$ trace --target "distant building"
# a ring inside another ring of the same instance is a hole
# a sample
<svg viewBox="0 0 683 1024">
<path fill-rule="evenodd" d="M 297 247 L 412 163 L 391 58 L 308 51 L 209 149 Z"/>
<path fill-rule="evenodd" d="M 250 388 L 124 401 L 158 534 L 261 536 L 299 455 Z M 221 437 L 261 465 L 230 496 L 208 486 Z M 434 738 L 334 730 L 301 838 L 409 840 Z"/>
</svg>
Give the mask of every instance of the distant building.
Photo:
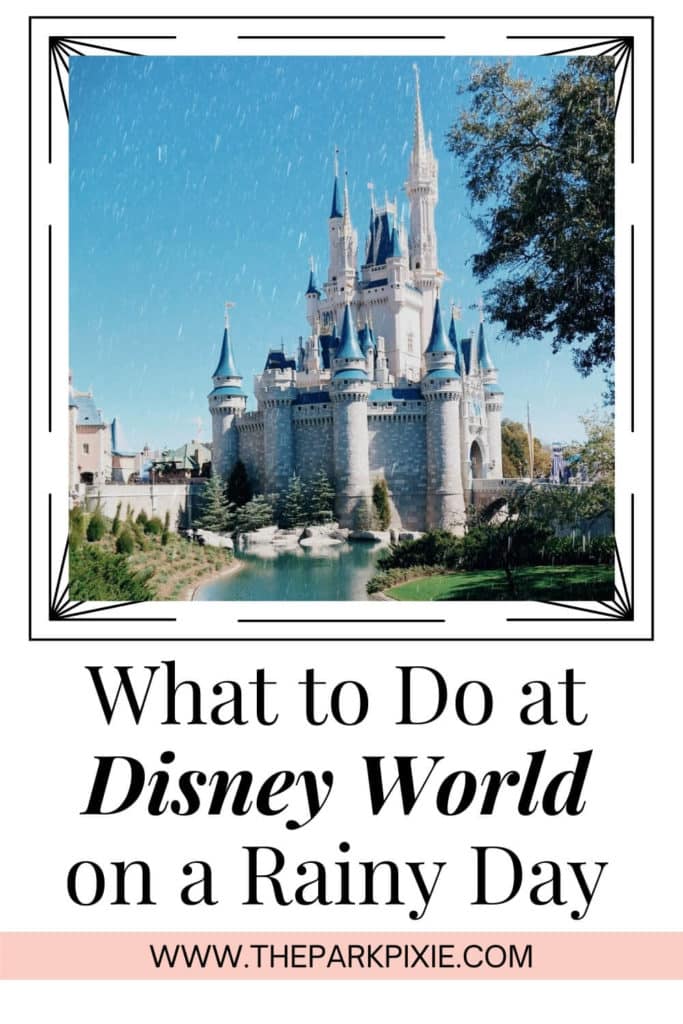
<svg viewBox="0 0 683 1024">
<path fill-rule="evenodd" d="M 92 392 L 81 392 L 74 389 L 70 381 L 69 391 L 70 457 L 69 489 L 72 493 L 78 490 L 80 485 L 101 485 L 110 480 L 112 475 L 112 450 L 110 425 L 104 421 L 101 410 L 97 409 Z"/>
</svg>

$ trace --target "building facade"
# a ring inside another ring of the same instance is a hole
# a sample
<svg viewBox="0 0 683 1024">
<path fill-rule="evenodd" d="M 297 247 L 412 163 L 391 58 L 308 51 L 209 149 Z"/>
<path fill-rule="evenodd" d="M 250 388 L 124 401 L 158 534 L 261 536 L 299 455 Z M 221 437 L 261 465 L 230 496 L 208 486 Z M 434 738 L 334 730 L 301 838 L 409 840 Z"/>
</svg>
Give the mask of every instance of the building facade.
<svg viewBox="0 0 683 1024">
<path fill-rule="evenodd" d="M 410 208 L 409 229 L 398 221 L 396 202 L 371 203 L 369 226 L 359 265 L 358 236 L 352 223 L 346 177 L 342 185 L 336 163 L 328 228 L 329 260 L 326 279 L 320 288 L 311 267 L 306 295 L 308 334 L 294 357 L 273 349 L 255 383 L 256 411 L 246 412 L 247 396 L 235 363 L 227 317 L 209 403 L 212 422 L 213 471 L 226 478 L 238 458 L 244 462 L 255 490 L 269 495 L 283 492 L 294 473 L 308 480 L 322 467 L 336 490 L 336 515 L 343 526 L 353 526 L 361 508 L 369 504 L 375 480 L 385 479 L 390 494 L 393 527 L 416 530 L 440 527 L 461 533 L 475 481 L 502 479 L 501 431 L 502 393 L 486 341 L 482 310 L 478 329 L 467 338 L 458 338 L 454 308 L 446 329 L 438 296 L 445 276 L 438 263 L 435 209 L 438 199 L 438 165 L 424 123 L 417 77 L 413 143 L 405 186 Z"/>
</svg>

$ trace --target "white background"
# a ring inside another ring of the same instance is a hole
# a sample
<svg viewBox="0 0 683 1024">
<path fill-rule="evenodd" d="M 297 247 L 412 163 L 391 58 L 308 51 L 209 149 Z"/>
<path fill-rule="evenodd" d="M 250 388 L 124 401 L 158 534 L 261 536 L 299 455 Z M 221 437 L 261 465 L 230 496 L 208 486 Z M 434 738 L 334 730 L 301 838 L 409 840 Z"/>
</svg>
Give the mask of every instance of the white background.
<svg viewBox="0 0 683 1024">
<path fill-rule="evenodd" d="M 229 891 L 215 908 L 189 909 L 178 906 L 164 870 L 196 856 L 228 865 L 244 842 L 265 842 L 333 861 L 339 840 L 348 839 L 358 857 L 463 861 L 472 843 L 510 845 L 524 858 L 610 861 L 590 912 L 578 926 L 568 918 L 568 909 L 532 908 L 519 900 L 499 909 L 469 907 L 470 884 L 444 881 L 420 927 L 431 930 L 681 930 L 680 727 L 682 709 L 678 647 L 680 549 L 676 499 L 680 474 L 680 425 L 673 387 L 680 372 L 676 210 L 680 193 L 673 145 L 677 139 L 676 27 L 663 16 L 657 21 L 660 231 L 658 268 L 658 568 L 657 637 L 655 643 L 387 645 L 307 646 L 136 644 L 31 644 L 26 641 L 25 546 L 20 542 L 25 423 L 25 103 L 25 20 L 8 25 L 5 50 L 6 166 L 6 274 L 16 272 L 5 298 L 7 375 L 4 402 L 8 489 L 4 509 L 6 595 L 3 689 L 3 874 L 0 906 L 1 930 L 270 929 L 409 929 L 405 908 L 247 910 Z M 77 1022 L 164 1017 L 165 1021 L 259 1019 L 272 1015 L 305 1021 L 384 1015 L 398 1021 L 509 1018 L 529 1021 L 593 1019 L 607 1010 L 618 1021 L 680 1020 L 680 984 L 488 982 L 448 989 L 434 983 L 290 983 L 230 985 L 191 983 L 10 983 L 0 996 L 7 1021 L 66 1020 Z M 97 753 L 128 753 L 156 766 L 157 753 L 171 747 L 188 767 L 332 767 L 337 778 L 335 791 L 317 821 L 292 837 L 278 825 L 251 819 L 151 819 L 140 813 L 98 820 L 79 817 Z M 520 819 L 508 812 L 483 820 L 472 814 L 440 822 L 432 812 L 407 822 L 371 815 L 349 805 L 365 795 L 360 785 L 349 787 L 364 753 L 443 753 L 452 767 L 516 768 L 525 751 L 549 746 L 563 768 L 573 750 L 595 747 L 586 811 L 577 821 Z M 174 657 L 180 671 L 207 684 L 226 677 L 244 681 L 261 665 L 279 682 L 283 718 L 273 729 L 193 728 L 104 726 L 84 664 L 153 664 Z M 432 726 L 408 729 L 391 726 L 397 691 L 395 665 L 410 662 L 438 667 L 453 684 L 479 677 L 494 687 L 497 709 L 489 726 L 468 730 L 448 714 Z M 151 861 L 162 890 L 157 908 L 76 909 L 65 894 L 64 872 L 75 859 L 137 857 Z M 371 714 L 364 727 L 292 730 L 300 708 L 286 695 L 309 665 L 330 680 L 357 678 L 370 690 Z M 588 723 L 580 728 L 529 729 L 516 723 L 520 684 L 531 678 L 559 679 L 570 665 L 583 680 Z"/>
</svg>

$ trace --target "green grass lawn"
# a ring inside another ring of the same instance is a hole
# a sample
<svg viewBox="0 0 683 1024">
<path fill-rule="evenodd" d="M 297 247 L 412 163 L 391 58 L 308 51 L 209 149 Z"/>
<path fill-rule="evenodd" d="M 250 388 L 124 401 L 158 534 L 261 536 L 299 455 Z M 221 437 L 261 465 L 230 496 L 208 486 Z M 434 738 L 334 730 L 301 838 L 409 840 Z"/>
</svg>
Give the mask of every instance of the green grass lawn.
<svg viewBox="0 0 683 1024">
<path fill-rule="evenodd" d="M 514 600 L 608 600 L 614 597 L 614 572 L 611 566 L 537 566 L 517 569 L 514 574 L 517 593 Z M 455 572 L 419 578 L 397 585 L 386 592 L 389 597 L 403 601 L 476 601 L 511 600 L 504 572 L 500 569 L 468 572 Z"/>
</svg>

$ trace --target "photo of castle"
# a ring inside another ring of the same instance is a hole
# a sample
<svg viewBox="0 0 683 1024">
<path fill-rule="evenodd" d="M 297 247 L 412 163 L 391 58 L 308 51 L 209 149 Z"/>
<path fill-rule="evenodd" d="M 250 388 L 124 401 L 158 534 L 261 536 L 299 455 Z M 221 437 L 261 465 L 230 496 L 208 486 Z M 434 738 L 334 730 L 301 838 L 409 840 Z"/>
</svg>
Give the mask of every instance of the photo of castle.
<svg viewBox="0 0 683 1024">
<path fill-rule="evenodd" d="M 567 288 L 559 292 L 567 338 L 600 336 L 601 353 L 560 351 L 541 357 L 522 333 L 512 358 L 469 271 L 481 229 L 466 221 L 459 164 L 444 161 L 437 141 L 460 108 L 450 107 L 468 74 L 480 89 L 549 98 L 546 79 L 511 79 L 507 64 L 430 57 L 426 79 L 416 61 L 355 58 L 218 59 L 152 58 L 144 63 L 74 58 L 71 75 L 72 374 L 69 391 L 70 588 L 75 599 L 194 600 L 441 600 L 604 599 L 613 587 L 613 414 L 587 411 L 600 395 L 588 374 L 594 365 L 609 372 L 613 267 L 603 258 L 607 297 L 586 328 Z M 363 97 L 379 74 L 388 90 L 372 107 L 394 139 L 384 140 L 371 121 L 350 124 L 342 104 L 334 119 L 347 144 L 329 160 L 310 140 L 330 137 L 323 86 L 336 97 L 340 83 Z M 609 87 L 602 65 L 584 67 L 561 60 L 544 65 L 542 74 L 590 93 Z M 551 144 L 541 139 L 538 154 L 518 173 L 554 176 L 541 163 Z M 613 184 L 610 146 L 601 140 L 595 158 Z M 521 280 L 533 283 L 529 309 L 539 302 L 544 268 Z M 545 439 L 532 431 L 530 405 L 542 410 Z M 373 148 L 349 161 L 357 137 L 371 139 Z M 374 183 L 359 180 L 364 170 L 389 186 L 381 199 Z M 534 131 L 549 133 L 554 122 L 549 107 Z M 219 297 L 225 308 L 222 334 L 213 328 Z M 515 298 L 514 321 L 526 317 L 526 296 Z M 609 250 L 612 210 L 609 188 L 604 212 Z M 436 97 L 441 116 L 434 127 L 425 112 Z M 578 287 L 584 270 L 559 267 Z M 111 287 L 99 271 L 95 253 L 112 272 Z M 98 407 L 101 391 L 115 416 L 109 420 Z M 547 328 L 531 320 L 529 334 L 544 339 Z M 123 419 L 139 440 L 131 446 L 123 432 Z M 586 430 L 587 442 L 575 442 L 574 424 Z M 522 263 L 541 247 L 532 237 Z M 438 212 L 441 188 L 449 215 Z"/>
</svg>

